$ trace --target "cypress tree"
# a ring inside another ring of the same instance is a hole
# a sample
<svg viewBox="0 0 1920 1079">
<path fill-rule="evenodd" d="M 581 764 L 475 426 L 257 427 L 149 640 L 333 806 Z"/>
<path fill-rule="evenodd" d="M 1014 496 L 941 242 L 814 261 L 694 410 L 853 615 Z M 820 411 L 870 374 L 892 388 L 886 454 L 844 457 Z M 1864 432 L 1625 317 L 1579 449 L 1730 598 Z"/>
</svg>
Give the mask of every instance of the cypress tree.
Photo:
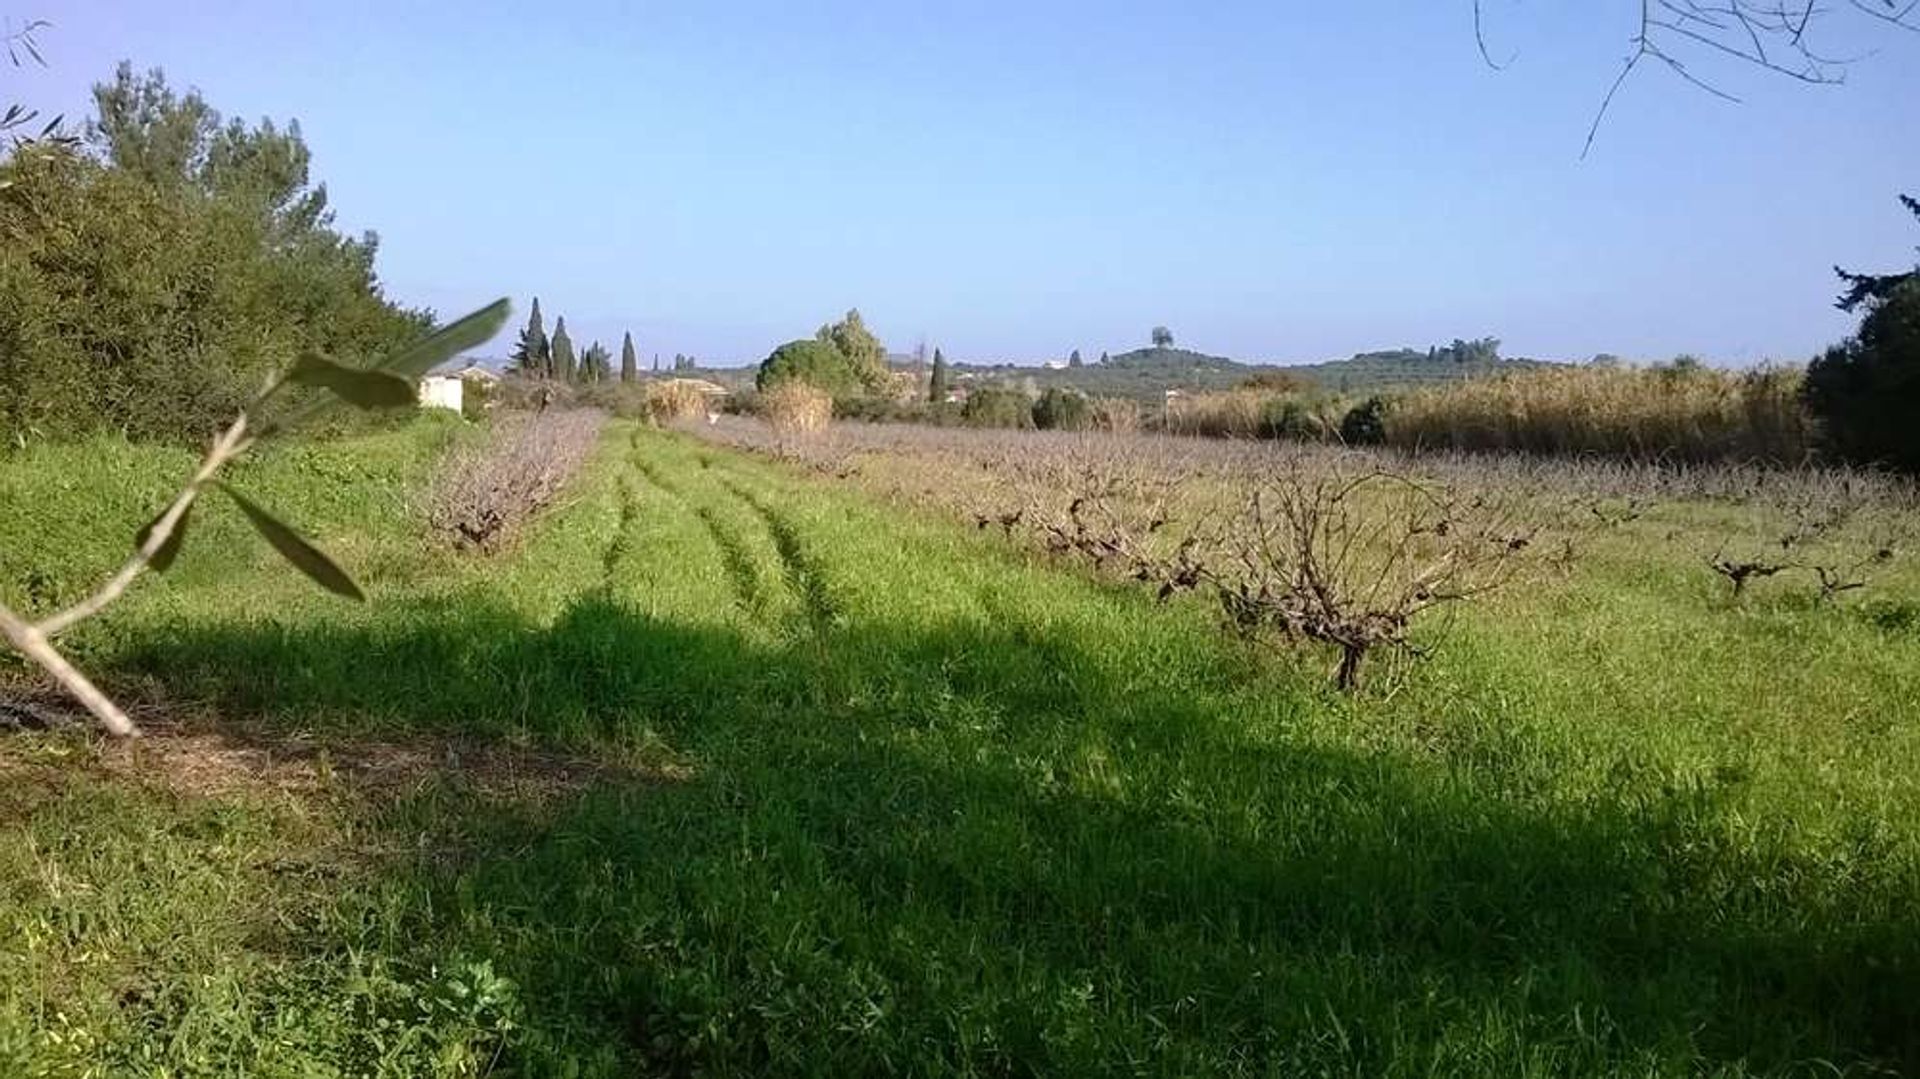
<svg viewBox="0 0 1920 1079">
<path fill-rule="evenodd" d="M 634 383 L 637 379 L 637 356 L 631 333 L 627 332 L 624 336 L 621 357 L 621 371 L 620 378 L 623 383 Z"/>
<path fill-rule="evenodd" d="M 948 390 L 948 368 L 941 349 L 935 348 L 933 356 L 932 370 L 929 382 L 928 399 L 930 403 L 939 404 L 946 402 Z"/>
<path fill-rule="evenodd" d="M 611 353 L 602 343 L 596 341 L 583 353 L 580 367 L 581 381 L 591 383 L 610 381 L 612 376 Z"/>
<path fill-rule="evenodd" d="M 552 370 L 554 378 L 571 383 L 577 376 L 576 359 L 571 340 L 567 333 L 564 315 L 556 320 L 556 326 L 551 341 Z"/>
<path fill-rule="evenodd" d="M 1079 368 L 1083 366 L 1083 362 L 1079 349 L 1074 349 L 1071 353 L 1068 362 L 1069 368 Z"/>
<path fill-rule="evenodd" d="M 548 377 L 551 373 L 551 357 L 549 340 L 545 331 L 539 300 L 535 296 L 527 325 L 520 333 L 519 338 L 511 357 L 517 369 L 522 375 L 532 377 Z"/>
</svg>

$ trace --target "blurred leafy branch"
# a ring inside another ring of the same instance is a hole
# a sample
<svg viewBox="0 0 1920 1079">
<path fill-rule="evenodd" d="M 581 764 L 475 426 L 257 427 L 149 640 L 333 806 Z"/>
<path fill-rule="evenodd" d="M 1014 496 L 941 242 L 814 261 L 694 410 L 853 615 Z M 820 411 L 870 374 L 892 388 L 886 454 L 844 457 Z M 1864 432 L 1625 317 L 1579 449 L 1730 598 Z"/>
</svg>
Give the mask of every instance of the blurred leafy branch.
<svg viewBox="0 0 1920 1079">
<path fill-rule="evenodd" d="M 185 540 L 190 511 L 203 490 L 212 485 L 230 498 L 260 535 L 294 567 L 327 590 L 358 601 L 366 598 L 356 583 L 330 557 L 265 508 L 218 478 L 222 469 L 263 439 L 283 435 L 342 404 L 362 409 L 409 407 L 414 404 L 417 380 L 440 363 L 493 337 L 505 322 L 511 305 L 503 298 L 449 324 L 365 368 L 345 366 L 316 352 L 303 353 L 295 362 L 276 371 L 217 438 L 171 502 L 135 536 L 135 549 L 126 562 L 88 597 L 35 623 L 0 604 L 0 632 L 12 648 L 44 669 L 116 736 L 135 737 L 140 731 L 119 706 L 61 654 L 52 642 L 59 634 L 108 608 L 148 567 L 163 573 L 173 564 Z"/>
</svg>

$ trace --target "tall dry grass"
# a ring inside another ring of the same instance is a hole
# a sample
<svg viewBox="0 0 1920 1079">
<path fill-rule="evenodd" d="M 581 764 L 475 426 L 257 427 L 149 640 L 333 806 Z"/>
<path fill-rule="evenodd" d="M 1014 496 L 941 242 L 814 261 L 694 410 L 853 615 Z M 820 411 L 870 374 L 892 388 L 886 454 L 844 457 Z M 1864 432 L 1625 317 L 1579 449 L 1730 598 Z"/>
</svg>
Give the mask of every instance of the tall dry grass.
<svg viewBox="0 0 1920 1079">
<path fill-rule="evenodd" d="M 1285 438 L 1318 441 L 1333 439 L 1338 430 L 1342 411 L 1333 399 L 1294 392 L 1276 392 L 1255 387 L 1215 392 L 1189 393 L 1169 400 L 1160 418 L 1162 428 L 1169 433 L 1205 437 L 1249 439 Z"/>
<path fill-rule="evenodd" d="M 1537 369 L 1417 391 L 1397 400 L 1385 419 L 1386 442 L 1408 450 L 1518 451 L 1556 455 L 1605 455 L 1690 461 L 1747 460 L 1794 462 L 1807 458 L 1813 442 L 1812 424 L 1799 402 L 1800 370 L 1772 366 L 1738 373 L 1701 367 Z"/>
<path fill-rule="evenodd" d="M 688 380 L 670 379 L 647 383 L 645 387 L 645 400 L 648 417 L 657 424 L 664 425 L 688 419 L 704 418 L 708 413 L 708 394 Z"/>
<path fill-rule="evenodd" d="M 833 399 L 828 393 L 802 382 L 788 381 L 762 392 L 759 403 L 762 417 L 771 428 L 781 433 L 811 433 L 825 428 L 833 417 Z"/>
</svg>

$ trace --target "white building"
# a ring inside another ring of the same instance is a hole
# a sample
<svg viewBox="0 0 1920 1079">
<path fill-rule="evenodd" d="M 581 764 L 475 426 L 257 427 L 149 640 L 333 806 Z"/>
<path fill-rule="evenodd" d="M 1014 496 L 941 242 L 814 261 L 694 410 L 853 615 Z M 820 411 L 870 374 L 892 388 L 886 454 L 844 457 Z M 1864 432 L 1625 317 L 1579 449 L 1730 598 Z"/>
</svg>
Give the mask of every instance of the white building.
<svg viewBox="0 0 1920 1079">
<path fill-rule="evenodd" d="M 463 400 L 464 380 L 457 375 L 429 375 L 421 379 L 418 388 L 419 407 L 448 409 L 457 412 L 463 411 Z"/>
</svg>

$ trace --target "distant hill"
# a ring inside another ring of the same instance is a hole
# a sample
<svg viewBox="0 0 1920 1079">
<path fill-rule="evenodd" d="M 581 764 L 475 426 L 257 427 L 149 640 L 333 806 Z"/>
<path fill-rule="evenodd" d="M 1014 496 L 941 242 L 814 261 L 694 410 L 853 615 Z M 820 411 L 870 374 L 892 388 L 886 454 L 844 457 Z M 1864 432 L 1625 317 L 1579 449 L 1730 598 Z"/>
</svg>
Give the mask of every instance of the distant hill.
<svg viewBox="0 0 1920 1079">
<path fill-rule="evenodd" d="M 1096 395 L 1159 401 L 1170 388 L 1189 392 L 1228 390 L 1263 375 L 1282 375 L 1306 381 L 1324 392 L 1346 395 L 1369 394 L 1553 365 L 1546 360 L 1478 358 L 1458 362 L 1445 350 L 1424 351 L 1408 348 L 1361 353 L 1349 359 L 1297 365 L 1247 363 L 1181 348 L 1144 348 L 1113 355 L 1105 363 L 1090 362 L 1080 368 L 964 364 L 953 364 L 954 375 L 970 374 L 977 378 L 1030 378 L 1039 389 L 1058 385 Z"/>
<path fill-rule="evenodd" d="M 1541 367 L 1559 366 L 1553 362 L 1524 358 L 1500 358 L 1459 361 L 1447 356 L 1403 348 L 1358 354 L 1346 360 L 1287 366 L 1277 369 L 1313 382 L 1325 390 L 1346 394 L 1371 393 L 1501 374 Z"/>
</svg>

